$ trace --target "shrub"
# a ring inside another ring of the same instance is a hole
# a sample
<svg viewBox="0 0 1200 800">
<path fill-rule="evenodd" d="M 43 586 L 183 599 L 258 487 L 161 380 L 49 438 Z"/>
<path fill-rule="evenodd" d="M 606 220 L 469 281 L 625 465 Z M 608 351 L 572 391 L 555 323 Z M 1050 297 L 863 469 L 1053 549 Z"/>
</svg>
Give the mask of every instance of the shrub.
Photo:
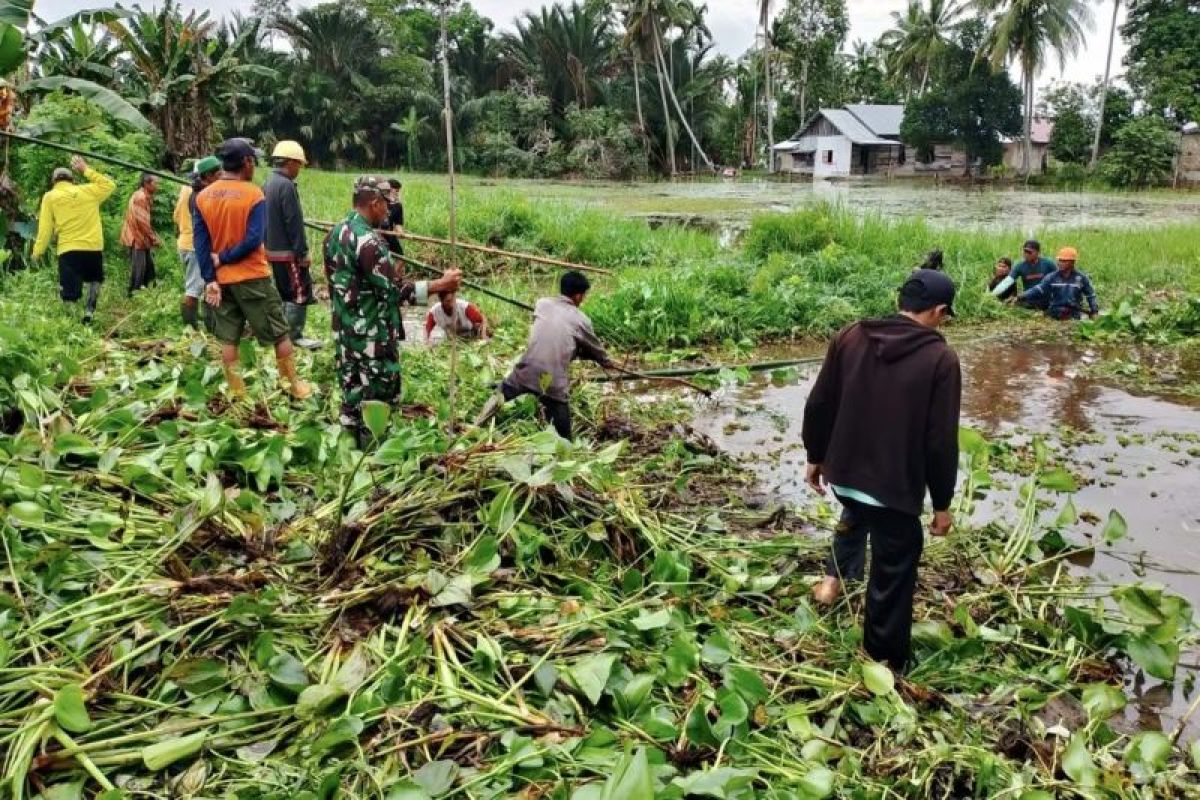
<svg viewBox="0 0 1200 800">
<path fill-rule="evenodd" d="M 1177 146 L 1176 135 L 1163 119 L 1153 116 L 1143 116 L 1130 121 L 1115 134 L 1113 147 L 1103 157 L 1099 170 L 1102 177 L 1113 186 L 1142 188 L 1163 182 L 1171 173 Z"/>
<path fill-rule="evenodd" d="M 770 213 L 755 215 L 743 241 L 745 252 L 754 259 L 763 260 L 773 253 L 783 252 L 804 254 L 819 250 L 834 242 L 834 226 L 831 216 L 831 210 L 828 206 L 818 205 L 785 214 Z"/>
</svg>

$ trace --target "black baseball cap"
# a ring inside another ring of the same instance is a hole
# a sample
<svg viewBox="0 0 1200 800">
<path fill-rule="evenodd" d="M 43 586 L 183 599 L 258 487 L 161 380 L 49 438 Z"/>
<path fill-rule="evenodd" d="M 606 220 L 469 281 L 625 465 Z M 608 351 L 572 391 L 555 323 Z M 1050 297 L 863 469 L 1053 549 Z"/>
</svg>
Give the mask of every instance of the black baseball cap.
<svg viewBox="0 0 1200 800">
<path fill-rule="evenodd" d="M 939 305 L 945 305 L 949 316 L 954 316 L 953 303 L 956 292 L 955 283 L 943 272 L 930 269 L 918 269 L 911 274 L 899 291 L 901 298 L 909 301 L 907 304 L 912 311 L 924 311 Z"/>
<path fill-rule="evenodd" d="M 1041 245 L 1039 241 L 1035 239 L 1030 239 L 1025 242 L 1023 246 L 1023 250 L 1030 250 L 1035 251 L 1041 253 Z"/>
<path fill-rule="evenodd" d="M 216 151 L 216 156 L 224 163 L 241 160 L 247 157 L 252 157 L 257 161 L 263 157 L 263 151 L 255 147 L 251 141 L 245 138 L 237 137 L 225 140 Z"/>
</svg>

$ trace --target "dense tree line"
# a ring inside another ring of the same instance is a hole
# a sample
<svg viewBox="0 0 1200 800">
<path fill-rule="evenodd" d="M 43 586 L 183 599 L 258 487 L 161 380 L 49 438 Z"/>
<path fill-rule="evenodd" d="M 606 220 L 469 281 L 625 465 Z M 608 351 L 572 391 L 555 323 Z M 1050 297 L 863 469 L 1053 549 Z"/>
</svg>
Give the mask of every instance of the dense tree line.
<svg viewBox="0 0 1200 800">
<path fill-rule="evenodd" d="M 1102 85 L 1036 100 L 1037 75 L 1072 58 L 1093 22 L 1084 0 L 912 0 L 877 41 L 848 43 L 847 0 L 759 0 L 760 30 L 753 47 L 736 60 L 716 53 L 704 6 L 688 0 L 561 0 L 524 14 L 507 33 L 465 2 L 346 0 L 293 9 L 287 0 L 255 0 L 251 13 L 220 20 L 167 0 L 158 7 L 83 11 L 60 23 L 13 28 L 20 49 L 5 53 L 13 31 L 0 31 L 0 66 L 22 70 L 21 101 L 27 107 L 43 93 L 60 90 L 82 93 L 112 113 L 128 116 L 125 101 L 160 132 L 171 167 L 228 134 L 244 134 L 267 146 L 281 138 L 300 139 L 321 166 L 404 164 L 411 169 L 444 169 L 440 28 L 443 11 L 460 168 L 494 174 L 624 177 L 765 164 L 769 145 L 800 128 L 817 109 L 852 102 L 906 102 L 918 152 L 935 140 L 953 140 L 986 164 L 998 161 L 1000 136 L 1027 136 L 1036 108 L 1063 120 L 1055 157 L 1083 163 L 1117 144 L 1118 127 L 1149 116 L 1162 131 L 1200 116 L 1196 53 L 1176 32 L 1200 31 L 1200 6 L 1193 0 L 1131 0 L 1123 33 L 1129 43 L 1128 89 Z"/>
</svg>

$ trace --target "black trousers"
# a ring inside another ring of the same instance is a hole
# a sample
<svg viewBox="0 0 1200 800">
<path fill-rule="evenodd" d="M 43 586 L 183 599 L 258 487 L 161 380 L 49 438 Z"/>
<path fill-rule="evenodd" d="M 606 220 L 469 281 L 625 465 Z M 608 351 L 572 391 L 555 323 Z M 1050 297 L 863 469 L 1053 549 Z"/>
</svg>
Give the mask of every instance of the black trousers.
<svg viewBox="0 0 1200 800">
<path fill-rule="evenodd" d="M 913 603 L 919 561 L 923 547 L 923 530 L 919 517 L 891 509 L 867 505 L 847 498 L 839 498 L 844 506 L 842 518 L 833 539 L 833 550 L 828 566 L 828 573 L 846 580 L 861 580 L 864 572 L 867 540 L 870 540 L 872 556 L 867 585 L 864 627 L 864 648 L 872 658 L 887 663 L 896 672 L 903 672 L 910 658 Z"/>
<path fill-rule="evenodd" d="M 500 388 L 506 403 L 524 394 L 536 394 L 549 420 L 560 437 L 571 441 L 572 435 L 572 421 L 570 408 L 567 402 L 554 399 L 545 395 L 532 392 L 511 384 L 507 380 L 501 384 Z"/>
<path fill-rule="evenodd" d="M 131 248 L 130 252 L 131 268 L 128 292 L 130 296 L 136 291 L 154 283 L 156 279 L 156 270 L 151 250 Z"/>
</svg>

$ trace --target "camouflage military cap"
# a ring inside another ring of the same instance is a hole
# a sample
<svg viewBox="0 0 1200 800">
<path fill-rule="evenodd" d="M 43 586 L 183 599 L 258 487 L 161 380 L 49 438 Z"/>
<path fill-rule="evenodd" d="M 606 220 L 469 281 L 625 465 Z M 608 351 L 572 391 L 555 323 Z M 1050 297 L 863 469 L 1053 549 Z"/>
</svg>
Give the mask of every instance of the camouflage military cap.
<svg viewBox="0 0 1200 800">
<path fill-rule="evenodd" d="M 354 186 L 355 194 L 366 191 L 374 191 L 382 197 L 386 197 L 391 190 L 391 185 L 389 179 L 383 177 L 371 175 L 363 175 L 356 179 Z"/>
</svg>

